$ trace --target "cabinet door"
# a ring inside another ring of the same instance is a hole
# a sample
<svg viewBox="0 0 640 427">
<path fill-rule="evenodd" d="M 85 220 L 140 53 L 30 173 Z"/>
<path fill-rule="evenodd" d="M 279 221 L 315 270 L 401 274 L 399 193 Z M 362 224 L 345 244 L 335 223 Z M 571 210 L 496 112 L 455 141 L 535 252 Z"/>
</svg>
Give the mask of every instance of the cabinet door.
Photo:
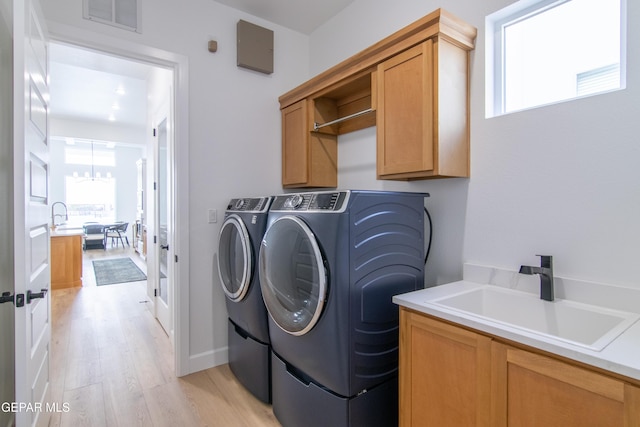
<svg viewBox="0 0 640 427">
<path fill-rule="evenodd" d="M 379 178 L 393 177 L 402 173 L 408 177 L 427 176 L 424 171 L 433 171 L 434 167 L 434 92 L 433 40 L 428 41 L 397 55 L 379 65 L 377 71 L 377 174 Z"/>
<path fill-rule="evenodd" d="M 400 426 L 489 426 L 490 417 L 491 355 L 491 339 L 487 337 L 453 326 L 403 308 L 401 312 L 399 381 L 400 405 Z"/>
<path fill-rule="evenodd" d="M 282 186 L 289 186 L 302 185 L 307 184 L 309 167 L 308 161 L 309 157 L 308 152 L 309 146 L 308 142 L 309 134 L 307 123 L 308 116 L 307 101 L 303 100 L 281 110 L 282 118 Z"/>
<path fill-rule="evenodd" d="M 493 373 L 494 399 L 493 414 L 495 426 L 551 426 L 565 427 L 636 426 L 640 425 L 639 389 L 619 380 L 541 355 L 510 347 L 503 344 L 493 343 Z"/>
</svg>

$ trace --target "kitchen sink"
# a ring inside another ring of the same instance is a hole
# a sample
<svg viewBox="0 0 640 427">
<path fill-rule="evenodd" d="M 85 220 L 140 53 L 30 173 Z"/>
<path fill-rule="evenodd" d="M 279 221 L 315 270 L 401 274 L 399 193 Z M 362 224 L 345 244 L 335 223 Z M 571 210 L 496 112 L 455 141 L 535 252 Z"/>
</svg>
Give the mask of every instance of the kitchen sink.
<svg viewBox="0 0 640 427">
<path fill-rule="evenodd" d="M 453 310 L 467 316 L 511 327 L 599 351 L 640 318 L 639 314 L 626 312 L 560 299 L 551 302 L 542 300 L 536 295 L 529 293 L 491 285 L 483 285 L 481 287 L 429 301 L 430 304 Z"/>
</svg>

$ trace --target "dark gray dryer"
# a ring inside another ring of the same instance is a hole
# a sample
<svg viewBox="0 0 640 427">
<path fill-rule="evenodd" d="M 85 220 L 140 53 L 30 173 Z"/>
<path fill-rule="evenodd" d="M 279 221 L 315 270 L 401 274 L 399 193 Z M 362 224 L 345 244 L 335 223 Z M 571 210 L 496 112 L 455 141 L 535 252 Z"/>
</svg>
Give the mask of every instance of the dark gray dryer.
<svg viewBox="0 0 640 427">
<path fill-rule="evenodd" d="M 310 426 L 388 426 L 397 424 L 398 308 L 392 302 L 392 296 L 422 288 L 424 280 L 424 207 L 426 194 L 373 191 L 332 191 L 281 195 L 274 198 L 269 214 L 268 227 L 262 241 L 259 260 L 262 292 L 270 317 L 270 336 L 272 348 L 272 401 L 275 415 L 285 427 Z"/>
<path fill-rule="evenodd" d="M 255 396 L 264 402 L 270 403 L 271 399 L 270 339 L 268 329 L 268 316 L 263 302 L 257 266 L 260 242 L 266 229 L 268 210 L 272 201 L 272 197 L 232 199 L 228 205 L 220 232 L 218 248 L 218 270 L 221 283 L 226 296 L 226 305 L 229 316 L 228 320 L 229 364 L 232 371 L 242 384 Z"/>
</svg>

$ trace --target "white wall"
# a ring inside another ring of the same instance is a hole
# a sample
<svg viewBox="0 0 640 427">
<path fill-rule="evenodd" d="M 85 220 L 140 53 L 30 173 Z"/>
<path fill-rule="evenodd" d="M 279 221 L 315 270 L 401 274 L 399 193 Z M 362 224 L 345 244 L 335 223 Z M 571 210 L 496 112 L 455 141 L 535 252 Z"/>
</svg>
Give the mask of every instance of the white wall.
<svg viewBox="0 0 640 427">
<path fill-rule="evenodd" d="M 191 371 L 226 361 L 227 330 L 224 296 L 214 267 L 220 222 L 211 225 L 207 221 L 207 209 L 217 209 L 220 220 L 230 198 L 266 195 L 283 192 L 280 185 L 281 158 L 280 141 L 280 118 L 278 96 L 308 78 L 308 37 L 208 0 L 186 0 L 180 1 L 158 0 L 142 2 L 142 35 L 81 19 L 82 2 L 78 0 L 47 0 L 42 3 L 51 31 L 66 31 L 70 28 L 102 35 L 180 54 L 188 58 L 189 80 L 189 141 L 181 141 L 189 144 L 189 172 L 190 204 L 189 230 L 180 230 L 189 234 L 189 265 L 190 283 L 181 286 L 189 291 L 189 349 Z M 239 18 L 274 30 L 274 74 L 267 75 L 236 67 L 236 24 Z M 218 52 L 214 54 L 207 52 L 207 43 L 210 37 L 218 41 Z"/>
<path fill-rule="evenodd" d="M 484 119 L 485 75 L 484 20 L 486 16 L 512 3 L 506 0 L 451 0 L 444 3 L 433 0 L 397 0 L 392 7 L 384 0 L 358 0 L 312 34 L 310 40 L 312 74 L 317 74 L 441 6 L 478 28 L 477 44 L 471 58 L 471 179 L 395 183 L 375 180 L 375 131 L 369 129 L 341 137 L 339 143 L 340 187 L 379 188 L 430 192 L 432 196 L 428 203 L 433 215 L 436 229 L 427 280 L 435 284 L 461 278 L 463 261 L 516 269 L 522 264 L 538 263 L 535 253 L 554 255 L 556 275 L 640 288 L 636 266 L 640 257 L 640 119 L 640 2 L 628 1 L 627 90 L 488 119 Z"/>
<path fill-rule="evenodd" d="M 375 132 L 373 128 L 341 136 L 339 143 L 339 187 L 346 188 L 408 190 L 432 193 L 428 205 L 434 220 L 435 232 L 427 279 L 430 284 L 439 284 L 462 277 L 462 263 L 467 261 L 516 269 L 522 263 L 536 263 L 535 253 L 554 254 L 558 275 L 640 287 L 634 270 L 640 238 L 639 156 L 640 145 L 635 142 L 640 131 L 639 108 L 640 4 L 629 1 L 628 90 L 492 119 L 484 119 L 484 17 L 512 2 L 505 0 L 448 0 L 445 8 L 479 28 L 479 34 L 471 65 L 471 114 L 472 178 L 404 183 L 375 180 Z M 186 55 L 189 61 L 189 91 L 190 279 L 190 354 L 196 367 L 223 361 L 226 344 L 225 306 L 214 266 L 219 224 L 207 224 L 207 209 L 216 208 L 221 219 L 228 198 L 280 193 L 280 122 L 278 96 L 304 81 L 441 6 L 436 0 L 397 0 L 392 7 L 384 0 L 358 0 L 312 34 L 310 38 L 207 0 L 143 2 L 143 34 L 137 34 L 82 20 L 79 0 L 47 0 L 43 6 L 52 28 L 58 23 Z M 240 18 L 275 30 L 275 73 L 269 76 L 235 67 L 235 24 Z M 214 55 L 205 50 L 210 36 L 218 41 L 219 49 Z"/>
<path fill-rule="evenodd" d="M 50 135 L 57 136 L 71 137 L 91 140 L 92 139 L 97 139 L 105 141 L 116 141 L 122 143 L 144 145 L 146 135 L 144 127 L 120 124 L 116 125 L 110 123 L 82 120 L 77 120 L 59 117 L 51 117 L 49 124 Z"/>
</svg>

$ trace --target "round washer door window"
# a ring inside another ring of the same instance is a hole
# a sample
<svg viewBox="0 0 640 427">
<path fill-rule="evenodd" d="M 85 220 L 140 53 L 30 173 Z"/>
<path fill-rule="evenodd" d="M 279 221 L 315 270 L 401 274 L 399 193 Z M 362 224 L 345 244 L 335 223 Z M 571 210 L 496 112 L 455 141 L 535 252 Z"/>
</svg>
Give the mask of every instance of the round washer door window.
<svg viewBox="0 0 640 427">
<path fill-rule="evenodd" d="M 234 301 L 239 301 L 243 299 L 247 292 L 250 284 L 253 266 L 253 260 L 249 235 L 243 221 L 236 215 L 230 215 L 223 224 L 220 231 L 219 241 L 218 262 L 218 270 L 223 289 L 228 298 Z"/>
<path fill-rule="evenodd" d="M 280 328 L 293 335 L 303 335 L 312 329 L 320 317 L 326 299 L 327 281 L 322 255 L 314 235 L 307 225 L 299 218 L 292 216 L 283 216 L 274 221 L 268 229 L 262 240 L 259 259 L 261 290 L 266 307 L 271 317 Z"/>
</svg>

